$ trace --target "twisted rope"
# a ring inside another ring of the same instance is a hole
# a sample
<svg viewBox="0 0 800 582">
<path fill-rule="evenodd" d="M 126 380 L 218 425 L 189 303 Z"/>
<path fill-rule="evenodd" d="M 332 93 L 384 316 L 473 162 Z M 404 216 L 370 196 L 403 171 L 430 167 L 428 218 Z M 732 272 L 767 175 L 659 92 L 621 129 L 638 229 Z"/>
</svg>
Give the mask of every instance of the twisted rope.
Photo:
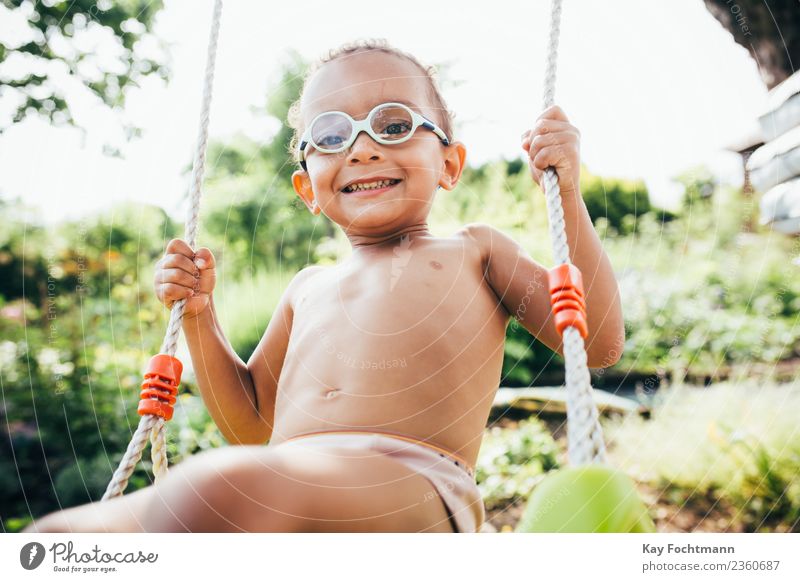
<svg viewBox="0 0 800 582">
<path fill-rule="evenodd" d="M 570 326 L 564 330 L 563 337 L 566 374 L 568 430 L 568 457 L 572 465 L 606 462 L 606 453 L 602 430 L 599 423 L 599 413 L 593 398 L 584 340 L 576 328 Z M 566 234 L 563 210 L 557 174 L 554 167 L 548 167 L 543 174 L 543 181 L 554 260 L 557 265 L 570 263 L 569 250 Z M 550 34 L 545 73 L 543 106 L 544 110 L 553 105 L 555 89 L 561 10 L 561 0 L 552 0 Z"/>
<path fill-rule="evenodd" d="M 193 163 L 189 210 L 185 228 L 185 239 L 191 248 L 195 248 L 198 230 L 200 203 L 205 166 L 211 101 L 222 6 L 222 0 L 215 0 L 209 37 L 199 127 Z M 168 467 L 166 444 L 166 431 L 164 419 L 153 415 L 143 415 L 129 445 L 102 498 L 106 500 L 121 495 L 126 487 L 129 479 L 141 457 L 149 436 L 151 443 L 151 456 L 154 476 L 156 482 L 167 475 Z M 181 328 L 186 300 L 182 298 L 173 304 L 170 315 L 170 320 L 160 352 L 174 357 Z"/>
</svg>

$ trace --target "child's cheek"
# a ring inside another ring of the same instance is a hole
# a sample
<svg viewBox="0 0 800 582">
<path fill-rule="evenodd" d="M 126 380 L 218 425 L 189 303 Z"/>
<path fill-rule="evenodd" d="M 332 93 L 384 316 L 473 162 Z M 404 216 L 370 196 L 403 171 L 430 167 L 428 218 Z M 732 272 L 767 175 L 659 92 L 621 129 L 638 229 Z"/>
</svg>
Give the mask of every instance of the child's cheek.
<svg viewBox="0 0 800 582">
<path fill-rule="evenodd" d="M 308 171 L 312 182 L 312 186 L 315 191 L 320 191 L 323 187 L 328 188 L 333 188 L 333 184 L 336 174 L 336 160 L 331 158 L 336 158 L 338 154 L 332 154 L 322 159 L 318 158 L 308 163 Z"/>
</svg>

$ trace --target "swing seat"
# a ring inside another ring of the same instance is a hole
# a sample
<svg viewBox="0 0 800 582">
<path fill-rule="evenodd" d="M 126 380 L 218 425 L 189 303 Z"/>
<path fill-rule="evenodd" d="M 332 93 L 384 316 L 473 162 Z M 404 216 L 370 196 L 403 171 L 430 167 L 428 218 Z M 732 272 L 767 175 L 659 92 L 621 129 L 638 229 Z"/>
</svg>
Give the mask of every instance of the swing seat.
<svg viewBox="0 0 800 582">
<path fill-rule="evenodd" d="M 531 495 L 525 511 L 515 531 L 519 533 L 655 533 L 655 526 L 638 494 L 633 480 L 620 471 L 604 465 L 591 464 L 561 469 L 546 476 L 536 487 Z"/>
</svg>

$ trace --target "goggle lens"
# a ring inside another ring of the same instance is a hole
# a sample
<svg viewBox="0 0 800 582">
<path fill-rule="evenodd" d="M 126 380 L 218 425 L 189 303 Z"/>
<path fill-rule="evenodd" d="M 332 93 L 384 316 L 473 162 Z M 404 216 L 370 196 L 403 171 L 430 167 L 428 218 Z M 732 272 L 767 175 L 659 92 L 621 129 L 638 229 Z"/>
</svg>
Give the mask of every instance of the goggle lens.
<svg viewBox="0 0 800 582">
<path fill-rule="evenodd" d="M 408 110 L 395 106 L 387 106 L 377 110 L 372 117 L 370 125 L 373 131 L 381 138 L 388 141 L 397 141 L 408 137 L 413 128 L 413 120 Z"/>
<path fill-rule="evenodd" d="M 338 113 L 329 113 L 319 117 L 314 123 L 311 129 L 311 137 L 315 147 L 321 151 L 337 150 L 341 144 L 348 140 L 352 132 L 352 124 L 348 118 Z"/>
</svg>

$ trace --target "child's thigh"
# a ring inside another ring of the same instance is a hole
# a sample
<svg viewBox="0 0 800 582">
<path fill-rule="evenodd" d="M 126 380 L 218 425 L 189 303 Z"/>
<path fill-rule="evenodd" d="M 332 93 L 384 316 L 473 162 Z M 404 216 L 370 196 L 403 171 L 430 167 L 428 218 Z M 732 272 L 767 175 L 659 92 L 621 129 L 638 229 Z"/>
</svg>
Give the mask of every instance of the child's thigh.
<svg viewBox="0 0 800 582">
<path fill-rule="evenodd" d="M 313 532 L 372 532 L 405 531 L 452 532 L 448 516 L 441 499 L 427 479 L 393 459 L 367 451 L 359 454 L 351 449 L 324 448 L 316 451 L 297 447 L 271 447 L 237 446 L 214 450 L 196 456 L 172 471 L 169 478 L 156 488 L 161 490 L 147 517 L 146 531 L 227 531 L 274 532 L 296 531 Z"/>
<path fill-rule="evenodd" d="M 52 532 L 142 532 L 141 517 L 148 506 L 152 503 L 154 488 L 149 486 L 134 492 L 105 501 L 98 501 L 50 513 L 38 519 L 25 529 L 24 533 L 37 531 L 41 533 Z"/>
</svg>

